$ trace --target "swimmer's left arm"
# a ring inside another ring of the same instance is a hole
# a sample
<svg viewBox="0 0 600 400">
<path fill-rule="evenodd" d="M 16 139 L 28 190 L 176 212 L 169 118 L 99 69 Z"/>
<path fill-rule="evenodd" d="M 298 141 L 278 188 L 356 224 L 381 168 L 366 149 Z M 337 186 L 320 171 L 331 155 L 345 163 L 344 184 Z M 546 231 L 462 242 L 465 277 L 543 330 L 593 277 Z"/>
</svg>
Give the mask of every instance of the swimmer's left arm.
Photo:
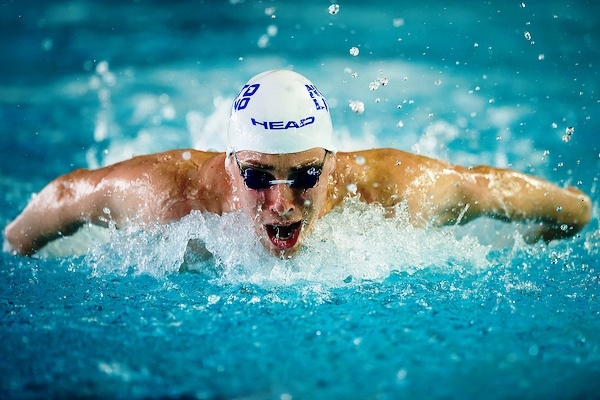
<svg viewBox="0 0 600 400">
<path fill-rule="evenodd" d="M 460 178 L 456 185 L 460 200 L 465 205 L 462 209 L 465 221 L 480 216 L 485 216 L 508 221 L 530 221 L 539 223 L 538 228 L 528 234 L 525 238 L 530 243 L 542 238 L 546 242 L 556 239 L 570 237 L 581 231 L 591 218 L 592 212 L 592 204 L 590 198 L 580 190 L 574 187 L 562 188 L 547 181 L 522 173 L 511 170 L 494 168 L 486 166 L 479 166 L 468 168 L 457 168 Z"/>
</svg>

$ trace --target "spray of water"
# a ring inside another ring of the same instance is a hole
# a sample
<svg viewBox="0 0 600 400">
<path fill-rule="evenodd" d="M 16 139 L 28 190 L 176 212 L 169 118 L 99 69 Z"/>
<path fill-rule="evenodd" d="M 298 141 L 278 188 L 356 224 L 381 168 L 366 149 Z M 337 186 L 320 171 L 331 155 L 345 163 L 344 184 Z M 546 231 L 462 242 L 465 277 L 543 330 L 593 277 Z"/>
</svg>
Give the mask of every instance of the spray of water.
<svg viewBox="0 0 600 400">
<path fill-rule="evenodd" d="M 425 230 L 413 227 L 408 221 L 408 215 L 402 206 L 398 207 L 395 217 L 388 217 L 382 208 L 351 199 L 321 220 L 307 237 L 303 247 L 292 259 L 280 259 L 272 256 L 261 245 L 248 218 L 242 211 L 220 215 L 195 212 L 179 221 L 166 225 L 157 225 L 143 230 L 132 227 L 124 230 L 108 229 L 108 241 L 93 243 L 86 255 L 86 264 L 91 265 L 95 274 L 147 274 L 158 277 L 183 271 L 200 273 L 221 284 L 247 282 L 256 284 L 287 285 L 303 282 L 316 283 L 331 287 L 386 279 L 395 271 L 411 274 L 425 268 L 439 268 L 469 274 L 489 267 L 488 255 L 493 247 L 481 244 L 475 237 L 466 234 L 459 238 L 450 230 Z"/>
</svg>

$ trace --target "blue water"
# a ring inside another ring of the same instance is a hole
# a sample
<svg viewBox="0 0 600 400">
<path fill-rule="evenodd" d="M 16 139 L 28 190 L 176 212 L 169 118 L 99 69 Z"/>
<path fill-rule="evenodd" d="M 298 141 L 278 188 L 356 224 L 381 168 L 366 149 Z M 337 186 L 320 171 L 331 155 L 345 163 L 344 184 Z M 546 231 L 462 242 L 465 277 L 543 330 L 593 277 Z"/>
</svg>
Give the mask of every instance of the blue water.
<svg viewBox="0 0 600 400">
<path fill-rule="evenodd" d="M 465 227 L 426 232 L 410 227 L 401 211 L 397 219 L 384 219 L 381 210 L 351 202 L 324 218 L 297 257 L 285 262 L 266 256 L 239 214 L 222 216 L 193 214 L 180 222 L 143 231 L 88 230 L 71 240 L 57 242 L 36 259 L 0 253 L 0 398 L 370 399 L 425 398 L 598 398 L 600 370 L 600 231 L 598 221 L 600 162 L 600 36 L 599 7 L 595 1 L 477 2 L 341 2 L 338 14 L 328 13 L 329 2 L 235 1 L 211 2 L 73 1 L 67 2 L 6 2 L 0 6 L 0 225 L 6 225 L 50 179 L 78 167 L 99 167 L 134 155 L 180 147 L 224 150 L 229 103 L 246 80 L 264 69 L 290 67 L 309 77 L 330 100 L 339 150 L 390 146 L 466 165 L 487 164 L 529 172 L 562 185 L 578 185 L 594 202 L 594 219 L 576 238 L 526 247 L 516 232 L 527 227 L 482 220 Z M 356 115 L 348 105 L 361 100 L 366 111 Z M 200 241 L 209 252 L 194 251 Z M 568 127 L 574 127 L 573 135 L 563 140 Z"/>
</svg>

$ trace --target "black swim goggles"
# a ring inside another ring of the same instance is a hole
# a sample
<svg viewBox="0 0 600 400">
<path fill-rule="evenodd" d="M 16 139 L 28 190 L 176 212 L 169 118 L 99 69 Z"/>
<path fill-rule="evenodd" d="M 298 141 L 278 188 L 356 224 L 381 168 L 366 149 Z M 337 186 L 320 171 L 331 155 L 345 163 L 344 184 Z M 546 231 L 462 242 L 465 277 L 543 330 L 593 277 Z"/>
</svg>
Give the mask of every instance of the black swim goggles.
<svg viewBox="0 0 600 400">
<path fill-rule="evenodd" d="M 258 167 L 240 165 L 235 151 L 233 155 L 245 184 L 249 189 L 258 190 L 267 189 L 277 184 L 285 184 L 295 189 L 304 190 L 315 187 L 321 174 L 325 160 L 329 152 L 327 149 L 325 155 L 321 164 L 293 168 L 289 174 L 287 179 L 277 179 L 269 172 Z"/>
</svg>

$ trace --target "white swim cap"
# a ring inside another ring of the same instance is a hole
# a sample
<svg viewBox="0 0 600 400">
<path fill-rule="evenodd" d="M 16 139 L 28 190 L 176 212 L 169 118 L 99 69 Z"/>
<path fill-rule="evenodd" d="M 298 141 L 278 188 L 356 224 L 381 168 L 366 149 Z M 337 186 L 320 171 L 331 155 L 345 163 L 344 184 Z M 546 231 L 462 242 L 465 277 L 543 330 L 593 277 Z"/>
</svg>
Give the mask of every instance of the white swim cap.
<svg viewBox="0 0 600 400">
<path fill-rule="evenodd" d="M 272 154 L 295 153 L 318 147 L 333 151 L 332 140 L 332 124 L 326 100 L 310 81 L 298 73 L 287 70 L 270 70 L 257 75 L 248 81 L 234 101 L 231 111 L 228 138 L 230 151 L 248 150 Z"/>
</svg>

